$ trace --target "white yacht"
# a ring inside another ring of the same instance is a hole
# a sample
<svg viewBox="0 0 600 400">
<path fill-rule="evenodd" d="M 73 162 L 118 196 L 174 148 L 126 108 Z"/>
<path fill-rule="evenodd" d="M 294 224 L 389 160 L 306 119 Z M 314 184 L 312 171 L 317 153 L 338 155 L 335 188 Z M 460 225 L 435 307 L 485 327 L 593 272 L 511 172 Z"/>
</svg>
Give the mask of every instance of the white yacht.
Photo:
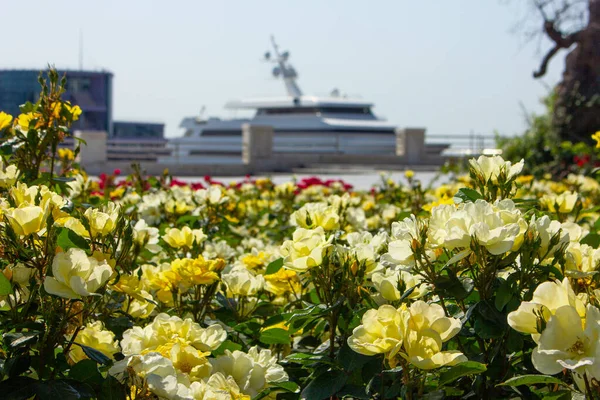
<svg viewBox="0 0 600 400">
<path fill-rule="evenodd" d="M 180 125 L 184 130 L 184 136 L 168 141 L 173 155 L 167 162 L 190 163 L 241 163 L 241 126 L 245 123 L 272 126 L 274 131 L 274 153 L 299 152 L 344 154 L 389 155 L 395 154 L 395 126 L 376 116 L 372 110 L 374 104 L 358 99 L 347 98 L 335 90 L 327 97 L 305 95 L 297 84 L 298 74 L 289 62 L 289 51 L 281 52 L 272 36 L 273 53 L 267 52 L 264 59 L 275 64 L 272 73 L 274 77 L 283 79 L 287 93 L 287 96 L 249 99 L 227 102 L 226 109 L 256 110 L 254 117 L 247 119 L 229 119 L 190 117 L 184 118 Z"/>
</svg>

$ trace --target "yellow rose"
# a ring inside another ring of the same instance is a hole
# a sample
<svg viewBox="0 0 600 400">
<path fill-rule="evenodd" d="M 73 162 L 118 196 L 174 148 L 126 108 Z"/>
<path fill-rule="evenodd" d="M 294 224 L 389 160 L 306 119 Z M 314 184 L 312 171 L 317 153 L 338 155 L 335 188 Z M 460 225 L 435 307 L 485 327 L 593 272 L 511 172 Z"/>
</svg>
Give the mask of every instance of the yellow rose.
<svg viewBox="0 0 600 400">
<path fill-rule="evenodd" d="M 144 290 L 139 290 L 134 295 L 130 295 L 123 304 L 122 309 L 124 312 L 130 315 L 134 318 L 144 319 L 149 317 L 155 309 L 156 305 L 153 298 L 151 294 Z M 147 300 L 153 300 L 151 302 Z"/>
<path fill-rule="evenodd" d="M 252 346 L 247 353 L 237 350 L 233 351 L 225 350 L 225 354 L 211 361 L 213 368 L 213 376 L 221 373 L 225 376 L 232 377 L 241 389 L 242 393 L 254 398 L 271 383 L 288 381 L 289 378 L 282 366 L 277 363 L 277 356 L 267 349 L 263 349 L 259 350 L 257 346 Z M 202 397 L 205 398 L 215 399 L 219 397 Z M 241 397 L 230 397 L 238 399 Z"/>
<path fill-rule="evenodd" d="M 64 159 L 71 161 L 74 160 L 74 153 L 71 149 L 65 148 L 59 148 L 57 151 L 59 158 Z"/>
<path fill-rule="evenodd" d="M 57 219 L 54 223 L 55 227 L 56 226 L 67 228 L 73 231 L 77 234 L 82 237 L 89 237 L 89 233 L 79 219 L 69 216 L 68 216 Z"/>
<path fill-rule="evenodd" d="M 89 208 L 85 211 L 84 215 L 87 219 L 90 227 L 91 233 L 94 236 L 100 235 L 103 236 L 107 235 L 113 232 L 116 227 L 117 221 L 119 214 L 119 206 L 114 203 L 109 203 L 103 208 L 103 212 L 97 209 Z"/>
<path fill-rule="evenodd" d="M 550 318 L 560 308 L 564 306 L 569 306 L 574 308 L 579 314 L 582 320 L 585 316 L 585 306 L 581 300 L 576 296 L 567 277 L 563 281 L 545 282 L 539 285 L 534 291 L 532 300 L 528 302 L 522 302 L 518 309 L 508 314 L 507 321 L 512 328 L 522 333 L 531 334 L 534 341 L 538 342 L 542 329 Z"/>
<path fill-rule="evenodd" d="M 39 187 L 35 185 L 29 186 L 23 183 L 17 183 L 16 186 L 12 187 L 9 191 L 10 196 L 18 207 L 22 205 L 34 205 L 37 196 L 39 191 Z"/>
<path fill-rule="evenodd" d="M 12 120 L 12 116 L 4 112 L 0 112 L 0 131 L 10 126 L 10 124 Z"/>
<path fill-rule="evenodd" d="M 294 293 L 298 295 L 302 292 L 302 287 L 300 281 L 296 272 L 282 268 L 273 274 L 264 275 L 265 283 L 265 290 L 277 296 L 281 296 L 287 293 Z"/>
<path fill-rule="evenodd" d="M 100 321 L 95 321 L 87 324 L 85 328 L 78 333 L 74 341 L 74 344 L 69 351 L 68 357 L 75 363 L 88 358 L 81 347 L 76 345 L 77 344 L 83 345 L 94 349 L 102 353 L 109 358 L 112 359 L 114 354 L 119 352 L 118 343 L 114 338 L 114 333 L 108 330 L 104 329 L 104 324 Z"/>
<path fill-rule="evenodd" d="M 596 148 L 600 148 L 600 131 L 596 131 L 591 137 L 596 141 Z"/>
<path fill-rule="evenodd" d="M 242 267 L 237 267 L 222 276 L 222 280 L 226 284 L 228 291 L 228 295 L 243 296 L 253 296 L 263 289 L 265 281 L 262 275 L 255 275 L 247 269 Z"/>
<path fill-rule="evenodd" d="M 311 230 L 299 228 L 293 233 L 293 239 L 285 241 L 280 248 L 281 254 L 285 257 L 284 264 L 286 268 L 299 272 L 307 271 L 308 269 L 320 266 L 323 262 L 323 258 L 333 239 L 333 235 L 327 239 L 323 228 L 319 226 L 318 228 Z"/>
<path fill-rule="evenodd" d="M 339 221 L 340 217 L 337 213 L 336 208 L 325 203 L 307 203 L 298 210 L 291 214 L 290 219 L 291 223 L 296 226 L 307 229 L 311 229 L 321 227 L 327 231 L 339 228 Z"/>
<path fill-rule="evenodd" d="M 197 259 L 176 259 L 171 263 L 171 267 L 174 272 L 182 278 L 180 282 L 186 289 L 194 285 L 207 284 L 211 284 L 219 279 L 218 272 L 222 270 L 225 265 L 225 261 L 219 258 L 214 260 L 205 260 L 203 256 L 199 255 Z"/>
<path fill-rule="evenodd" d="M 600 336 L 600 310 L 592 305 L 587 305 L 585 323 L 581 320 L 580 312 L 574 307 L 566 305 L 557 309 L 547 322 L 547 326 L 543 331 L 532 354 L 532 362 L 534 367 L 543 374 L 554 375 L 567 369 L 581 376 L 587 375 L 587 379 L 600 380 L 600 370 L 597 365 L 600 352 L 598 348 L 598 343 Z"/>
<path fill-rule="evenodd" d="M 524 159 L 513 165 L 510 161 L 506 161 L 500 156 L 487 156 L 483 155 L 476 159 L 470 159 L 469 162 L 471 171 L 481 182 L 486 184 L 491 181 L 494 185 L 499 183 L 499 178 L 505 182 L 509 181 L 517 176 L 522 170 L 524 166 Z"/>
<path fill-rule="evenodd" d="M 169 356 L 170 355 L 174 368 L 186 374 L 191 381 L 198 381 L 209 377 L 212 369 L 212 367 L 206 356 L 211 354 L 208 352 L 202 352 L 190 345 L 182 345 L 177 343 L 172 346 Z"/>
<path fill-rule="evenodd" d="M 24 236 L 40 232 L 44 227 L 45 229 L 46 215 L 44 209 L 38 206 L 24 206 L 26 207 L 14 208 L 5 211 L 5 215 L 8 219 L 12 228 L 16 234 Z"/>
<path fill-rule="evenodd" d="M 568 213 L 573 211 L 578 199 L 578 193 L 574 192 L 566 191 L 557 196 L 553 195 L 544 195 L 540 200 L 540 202 L 548 211 L 553 212 Z"/>
<path fill-rule="evenodd" d="M 18 169 L 15 165 L 9 165 L 4 169 L 0 160 L 0 188 L 8 188 L 12 187 L 15 183 L 18 175 L 20 171 Z"/>
<path fill-rule="evenodd" d="M 66 252 L 58 253 L 55 257 L 52 264 L 52 270 L 53 276 L 47 276 L 44 281 L 44 289 L 49 293 L 60 297 L 74 299 L 80 299 L 84 296 L 88 296 L 92 295 L 106 283 L 110 278 L 113 272 L 109 264 L 104 260 L 100 262 L 95 257 L 88 257 L 84 250 L 72 248 Z"/>
<path fill-rule="evenodd" d="M 469 360 L 460 351 L 452 350 L 442 351 L 442 344 L 456 335 L 461 330 L 461 324 L 459 318 L 447 318 L 443 309 L 439 304 L 428 304 L 420 300 L 413 303 L 409 308 L 402 308 L 405 331 L 404 351 L 399 354 L 412 364 L 419 368 L 428 370 L 447 365 L 451 366 Z"/>
<path fill-rule="evenodd" d="M 369 355 L 384 354 L 391 359 L 400 351 L 403 341 L 403 325 L 404 321 L 400 312 L 391 305 L 383 305 L 376 310 L 372 309 L 368 310 L 362 317 L 362 324 L 355 328 L 352 334 L 348 339 L 347 343 L 352 350 L 363 355 Z"/>
<path fill-rule="evenodd" d="M 170 246 L 177 249 L 184 247 L 191 248 L 194 242 L 194 237 L 192 231 L 189 227 L 185 226 L 181 230 L 177 228 L 168 228 L 163 236 L 163 240 Z"/>
<path fill-rule="evenodd" d="M 82 111 L 80 107 L 76 105 L 72 106 L 69 102 L 66 102 L 62 105 L 71 113 L 72 117 L 72 121 L 77 121 L 82 113 Z"/>
<path fill-rule="evenodd" d="M 35 112 L 28 112 L 30 113 L 20 114 L 17 119 L 17 122 L 22 131 L 27 131 L 32 128 L 37 128 L 39 124 L 39 122 L 36 123 L 36 126 L 30 126 L 30 125 L 33 120 L 38 120 L 42 115 L 39 113 Z"/>
<path fill-rule="evenodd" d="M 215 350 L 227 339 L 227 333 L 221 325 L 217 324 L 213 324 L 205 328 L 188 318 L 184 320 L 176 316 L 170 316 L 164 313 L 156 315 L 154 321 L 144 327 L 135 326 L 123 333 L 123 338 L 121 341 L 122 352 L 125 356 L 140 354 L 145 354 L 154 351 L 161 352 L 160 349 L 170 350 L 174 342 L 191 346 L 203 352 L 210 352 Z M 168 352 L 165 356 L 169 356 Z"/>
</svg>

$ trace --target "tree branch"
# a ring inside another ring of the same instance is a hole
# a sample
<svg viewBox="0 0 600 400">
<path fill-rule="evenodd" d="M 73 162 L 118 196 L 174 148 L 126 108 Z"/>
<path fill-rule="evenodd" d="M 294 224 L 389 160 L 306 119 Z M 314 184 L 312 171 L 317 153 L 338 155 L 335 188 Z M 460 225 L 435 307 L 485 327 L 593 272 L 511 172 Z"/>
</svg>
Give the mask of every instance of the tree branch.
<svg viewBox="0 0 600 400">
<path fill-rule="evenodd" d="M 558 44 L 548 52 L 543 59 L 539 69 L 533 73 L 533 77 L 535 78 L 539 78 L 545 75 L 546 74 L 548 65 L 553 56 L 562 48 Z"/>
<path fill-rule="evenodd" d="M 544 23 L 544 30 L 546 34 L 555 44 L 561 48 L 567 48 L 580 40 L 580 35 L 582 31 L 578 31 L 570 34 L 566 36 L 563 35 L 563 33 L 556 29 L 553 21 L 546 20 Z"/>
<path fill-rule="evenodd" d="M 544 23 L 544 31 L 549 38 L 556 44 L 544 57 L 539 69 L 533 73 L 533 78 L 540 78 L 546 74 L 548 65 L 553 56 L 561 49 L 566 49 L 581 40 L 581 31 L 578 31 L 565 36 L 560 31 L 556 29 L 553 21 L 545 20 Z"/>
</svg>

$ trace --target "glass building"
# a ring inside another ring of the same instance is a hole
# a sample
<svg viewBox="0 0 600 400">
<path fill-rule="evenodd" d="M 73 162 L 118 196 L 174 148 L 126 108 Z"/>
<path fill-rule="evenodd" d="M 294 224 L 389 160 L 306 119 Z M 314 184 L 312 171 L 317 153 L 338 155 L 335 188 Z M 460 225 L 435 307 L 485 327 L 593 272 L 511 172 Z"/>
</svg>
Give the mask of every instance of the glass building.
<svg viewBox="0 0 600 400">
<path fill-rule="evenodd" d="M 113 133 L 112 137 L 117 138 L 129 138 L 152 139 L 164 139 L 164 124 L 160 123 L 134 122 L 130 121 L 113 121 Z"/>
<path fill-rule="evenodd" d="M 73 126 L 73 130 L 93 130 L 106 131 L 111 137 L 113 132 L 112 121 L 112 82 L 113 74 L 106 71 L 97 72 L 91 71 L 83 71 L 59 70 L 59 76 L 66 74 L 67 81 L 66 92 L 62 98 L 80 107 L 82 111 L 80 118 Z M 19 106 L 27 102 L 34 102 L 38 99 L 41 88 L 38 82 L 39 70 L 0 70 L 0 110 L 15 116 L 20 113 Z"/>
</svg>

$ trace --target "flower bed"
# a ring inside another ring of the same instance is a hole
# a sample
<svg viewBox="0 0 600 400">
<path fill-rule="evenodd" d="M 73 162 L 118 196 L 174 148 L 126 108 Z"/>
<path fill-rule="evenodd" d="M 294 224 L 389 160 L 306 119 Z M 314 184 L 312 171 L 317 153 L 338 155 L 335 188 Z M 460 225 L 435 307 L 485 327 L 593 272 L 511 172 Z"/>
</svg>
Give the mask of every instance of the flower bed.
<svg viewBox="0 0 600 400">
<path fill-rule="evenodd" d="M 43 398 L 289 399 L 502 398 L 575 398 L 600 394 L 600 311 L 597 269 L 600 263 L 598 210 L 600 187 L 596 180 L 576 174 L 558 182 L 522 176 L 523 161 L 514 165 L 497 156 L 470 160 L 470 175 L 433 189 L 423 188 L 409 171 L 406 186 L 385 179 L 370 192 L 353 191 L 349 184 L 313 178 L 276 185 L 268 179 L 247 179 L 230 185 L 207 178 L 189 185 L 167 175 L 147 178 L 139 171 L 118 181 L 119 170 L 92 182 L 75 164 L 77 152 L 57 148 L 81 110 L 59 99 L 64 85 L 52 70 L 37 104 L 26 104 L 20 117 L 0 113 L 1 134 L 0 199 L 1 226 L 0 327 L 2 338 L 0 394 L 11 399 Z"/>
</svg>

